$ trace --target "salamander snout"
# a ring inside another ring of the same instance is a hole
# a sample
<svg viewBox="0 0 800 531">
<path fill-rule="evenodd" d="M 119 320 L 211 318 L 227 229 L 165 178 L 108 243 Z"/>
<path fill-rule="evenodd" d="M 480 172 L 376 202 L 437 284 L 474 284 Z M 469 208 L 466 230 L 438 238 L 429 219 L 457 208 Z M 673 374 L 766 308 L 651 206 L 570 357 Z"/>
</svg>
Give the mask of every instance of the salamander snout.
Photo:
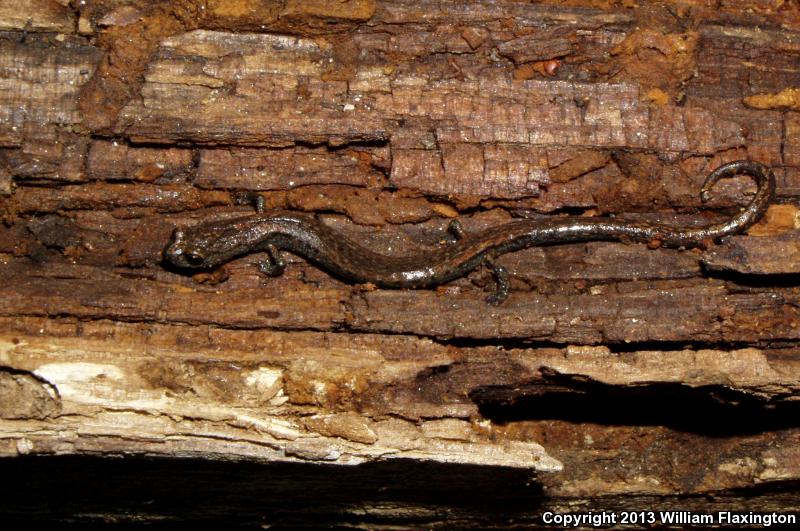
<svg viewBox="0 0 800 531">
<path fill-rule="evenodd" d="M 182 229 L 175 229 L 169 243 L 164 252 L 166 260 L 179 267 L 192 268 L 202 267 L 205 263 L 205 258 L 201 253 L 196 250 L 186 248 L 185 233 Z"/>
</svg>

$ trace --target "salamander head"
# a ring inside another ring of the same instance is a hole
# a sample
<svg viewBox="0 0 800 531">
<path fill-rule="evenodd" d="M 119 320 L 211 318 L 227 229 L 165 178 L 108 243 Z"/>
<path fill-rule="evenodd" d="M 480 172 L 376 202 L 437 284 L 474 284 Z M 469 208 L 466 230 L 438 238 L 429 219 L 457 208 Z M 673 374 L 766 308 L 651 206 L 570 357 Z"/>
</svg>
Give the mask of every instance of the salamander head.
<svg viewBox="0 0 800 531">
<path fill-rule="evenodd" d="M 175 229 L 169 243 L 164 252 L 165 258 L 174 265 L 184 268 L 199 268 L 212 267 L 207 263 L 207 259 L 200 247 L 194 242 L 187 242 L 185 229 Z"/>
<path fill-rule="evenodd" d="M 180 228 L 175 229 L 169 242 L 164 251 L 164 256 L 166 260 L 179 267 L 193 269 L 209 269 L 220 265 L 236 257 L 249 251 L 247 237 L 249 233 L 241 220 L 225 220 L 206 223 L 184 229 Z"/>
</svg>

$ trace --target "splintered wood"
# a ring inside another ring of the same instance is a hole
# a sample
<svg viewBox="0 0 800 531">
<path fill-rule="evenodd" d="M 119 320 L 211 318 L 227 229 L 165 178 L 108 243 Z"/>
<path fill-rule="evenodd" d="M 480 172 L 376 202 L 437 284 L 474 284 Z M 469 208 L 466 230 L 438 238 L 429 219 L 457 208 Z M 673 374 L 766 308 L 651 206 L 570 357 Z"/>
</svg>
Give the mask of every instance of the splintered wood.
<svg viewBox="0 0 800 531">
<path fill-rule="evenodd" d="M 582 1 L 545 5 L 514 1 L 454 2 L 448 0 L 165 2 L 27 0 L 0 7 L 0 351 L 0 455 L 146 455 L 299 467 L 303 464 L 363 471 L 390 463 L 445 466 L 442 474 L 471 479 L 457 489 L 481 488 L 503 474 L 525 473 L 524 487 L 490 484 L 509 497 L 525 493 L 538 501 L 516 513 L 516 522 L 537 523 L 542 507 L 626 507 L 689 499 L 698 511 L 760 491 L 752 510 L 800 509 L 779 495 L 800 479 L 796 395 L 800 390 L 800 213 L 800 117 L 800 7 L 780 2 L 652 4 Z M 494 281 L 486 268 L 433 290 L 392 290 L 349 284 L 292 255 L 283 276 L 267 278 L 256 267 L 264 255 L 250 255 L 193 276 L 164 263 L 162 253 L 176 227 L 253 212 L 246 200 L 259 193 L 268 208 L 316 213 L 327 225 L 376 252 L 402 256 L 453 244 L 447 223 L 457 217 L 470 235 L 519 217 L 582 215 L 699 226 L 730 218 L 753 196 L 753 183 L 744 176 L 718 183 L 706 204 L 699 198 L 704 176 L 722 163 L 744 157 L 769 165 L 777 176 L 777 198 L 761 222 L 745 233 L 689 250 L 626 243 L 596 242 L 529 248 L 497 259 L 511 274 L 511 296 L 497 308 L 484 303 Z M 322 521 L 431 526 L 463 508 L 422 498 L 319 508 Z M 511 525 L 496 513 L 482 508 L 460 514 L 464 527 Z M 127 513 L 151 522 L 165 515 L 131 508 Z M 415 481 L 402 475 L 391 481 L 410 487 Z"/>
</svg>

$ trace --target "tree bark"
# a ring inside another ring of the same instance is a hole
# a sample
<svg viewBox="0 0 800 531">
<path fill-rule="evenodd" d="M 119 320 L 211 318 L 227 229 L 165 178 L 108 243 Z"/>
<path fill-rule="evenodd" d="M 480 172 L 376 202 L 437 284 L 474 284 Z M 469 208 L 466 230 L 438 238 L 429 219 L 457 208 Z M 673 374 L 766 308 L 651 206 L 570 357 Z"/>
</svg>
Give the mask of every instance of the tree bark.
<svg viewBox="0 0 800 531">
<path fill-rule="evenodd" d="M 795 3 L 697 1 L 665 4 L 582 1 L 559 3 L 369 0 L 150 2 L 29 0 L 0 6 L 0 435 L 0 470 L 15 481 L 4 482 L 0 519 L 85 522 L 226 519 L 244 523 L 386 527 L 542 525 L 544 512 L 719 511 L 797 513 L 800 475 L 800 307 L 797 197 L 800 193 L 800 11 Z M 722 163 L 744 158 L 760 161 L 776 172 L 778 197 L 762 221 L 747 232 L 691 251 L 607 241 L 530 248 L 498 259 L 511 275 L 512 295 L 497 308 L 484 302 L 493 280 L 485 268 L 436 289 L 394 290 L 348 283 L 293 255 L 283 276 L 267 278 L 255 267 L 264 255 L 250 255 L 192 277 L 166 264 L 161 255 L 175 227 L 252 212 L 232 192 L 260 193 L 268 208 L 308 212 L 378 253 L 404 255 L 448 245 L 447 222 L 457 217 L 469 234 L 524 216 L 604 215 L 681 224 L 706 224 L 729 216 L 747 202 L 754 188 L 745 176 L 719 183 L 707 204 L 698 195 L 705 175 Z"/>
</svg>

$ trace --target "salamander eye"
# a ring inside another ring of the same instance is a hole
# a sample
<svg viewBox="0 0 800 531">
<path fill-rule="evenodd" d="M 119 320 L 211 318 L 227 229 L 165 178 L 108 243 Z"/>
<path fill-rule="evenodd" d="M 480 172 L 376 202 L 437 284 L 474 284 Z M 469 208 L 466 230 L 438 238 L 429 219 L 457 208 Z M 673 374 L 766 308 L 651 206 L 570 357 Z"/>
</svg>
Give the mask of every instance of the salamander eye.
<svg viewBox="0 0 800 531">
<path fill-rule="evenodd" d="M 197 266 L 202 265 L 204 261 L 204 257 L 200 254 L 196 252 L 190 252 L 185 254 L 186 261 L 193 266 Z"/>
</svg>

